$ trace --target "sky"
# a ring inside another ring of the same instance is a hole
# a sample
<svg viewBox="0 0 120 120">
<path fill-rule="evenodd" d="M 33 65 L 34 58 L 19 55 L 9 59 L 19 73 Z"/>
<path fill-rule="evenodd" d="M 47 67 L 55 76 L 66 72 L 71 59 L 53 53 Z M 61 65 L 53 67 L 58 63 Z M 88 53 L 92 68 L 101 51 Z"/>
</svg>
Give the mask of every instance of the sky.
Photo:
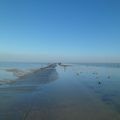
<svg viewBox="0 0 120 120">
<path fill-rule="evenodd" d="M 0 0 L 0 61 L 12 61 L 45 62 L 120 62 L 120 4 L 120 0 Z"/>
</svg>

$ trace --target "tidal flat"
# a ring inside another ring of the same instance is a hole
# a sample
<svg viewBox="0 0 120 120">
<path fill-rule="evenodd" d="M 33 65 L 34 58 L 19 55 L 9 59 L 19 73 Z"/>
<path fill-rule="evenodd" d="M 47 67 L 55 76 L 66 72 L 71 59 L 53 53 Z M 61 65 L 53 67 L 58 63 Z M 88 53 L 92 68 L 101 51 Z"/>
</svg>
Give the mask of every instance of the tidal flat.
<svg viewBox="0 0 120 120">
<path fill-rule="evenodd" d="M 115 63 L 107 64 L 70 64 L 70 66 L 63 64 L 64 65 L 54 64 L 47 65 L 49 64 L 33 63 L 0 63 L 0 120 L 120 120 L 120 64 Z"/>
</svg>

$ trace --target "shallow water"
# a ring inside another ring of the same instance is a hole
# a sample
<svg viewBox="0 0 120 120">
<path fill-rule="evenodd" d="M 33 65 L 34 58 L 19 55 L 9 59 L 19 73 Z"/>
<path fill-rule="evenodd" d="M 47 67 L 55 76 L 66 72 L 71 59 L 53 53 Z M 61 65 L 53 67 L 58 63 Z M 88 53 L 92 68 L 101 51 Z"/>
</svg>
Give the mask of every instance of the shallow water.
<svg viewBox="0 0 120 120">
<path fill-rule="evenodd" d="M 5 81 L 9 82 L 7 81 L 12 81 L 17 79 L 19 75 L 19 70 L 20 72 L 20 74 L 22 70 L 24 74 L 25 73 L 28 73 L 26 72 L 32 71 L 45 66 L 47 64 L 43 63 L 25 63 L 11 62 L 0 62 L 0 84 L 3 84 L 7 82 Z"/>
<path fill-rule="evenodd" d="M 120 120 L 120 68 L 112 65 L 106 67 L 106 65 L 96 65 L 90 64 L 92 65 L 80 64 L 74 64 L 65 68 L 58 66 L 54 69 L 48 69 L 44 71 L 33 74 L 28 75 L 22 79 L 17 79 L 15 83 L 11 84 L 1 85 L 0 88 L 0 120 L 81 120 L 79 119 L 88 120 Z M 19 64 L 15 64 L 14 68 L 19 68 L 27 70 L 33 68 L 35 69 L 41 67 L 41 64 L 34 65 L 33 63 L 31 67 L 28 63 L 27 65 L 21 63 Z M 8 65 L 7 68 L 11 68 L 11 65 Z M 2 65 L 2 69 L 7 66 Z"/>
</svg>

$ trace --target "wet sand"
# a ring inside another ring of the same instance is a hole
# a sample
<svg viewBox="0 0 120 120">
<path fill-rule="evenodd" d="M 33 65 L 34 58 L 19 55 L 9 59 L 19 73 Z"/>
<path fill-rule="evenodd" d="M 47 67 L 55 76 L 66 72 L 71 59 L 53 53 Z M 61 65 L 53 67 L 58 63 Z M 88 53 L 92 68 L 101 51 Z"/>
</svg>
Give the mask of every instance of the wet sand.
<svg viewBox="0 0 120 120">
<path fill-rule="evenodd" d="M 25 75 L 21 77 L 19 77 L 17 81 L 11 84 L 9 84 L 5 86 L 1 86 L 0 89 L 0 120 L 120 120 L 120 116 L 118 112 L 106 105 L 92 90 L 87 87 L 80 81 L 78 81 L 78 76 L 71 75 L 67 75 L 71 73 L 67 72 L 65 72 L 60 66 L 60 68 L 55 65 L 57 64 L 53 64 L 44 68 L 35 70 L 31 73 Z"/>
</svg>

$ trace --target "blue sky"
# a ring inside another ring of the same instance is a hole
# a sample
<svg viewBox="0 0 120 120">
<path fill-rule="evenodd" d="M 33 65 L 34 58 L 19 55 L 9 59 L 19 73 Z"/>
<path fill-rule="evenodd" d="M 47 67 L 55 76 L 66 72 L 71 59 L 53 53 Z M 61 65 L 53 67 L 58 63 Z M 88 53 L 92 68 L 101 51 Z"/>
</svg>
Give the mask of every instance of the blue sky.
<svg viewBox="0 0 120 120">
<path fill-rule="evenodd" d="M 120 0 L 0 0 L 0 61 L 25 61 L 48 62 L 61 61 L 68 62 L 120 62 L 120 4 Z"/>
</svg>

